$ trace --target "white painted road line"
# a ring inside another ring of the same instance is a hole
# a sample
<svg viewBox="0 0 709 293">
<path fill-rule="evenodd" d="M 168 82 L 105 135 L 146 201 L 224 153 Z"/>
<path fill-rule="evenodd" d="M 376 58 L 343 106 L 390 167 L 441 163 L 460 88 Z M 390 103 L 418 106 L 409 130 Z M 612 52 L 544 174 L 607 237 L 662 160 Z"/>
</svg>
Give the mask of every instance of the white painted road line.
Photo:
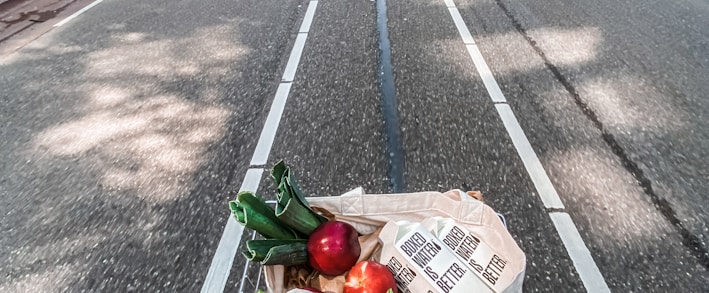
<svg viewBox="0 0 709 293">
<path fill-rule="evenodd" d="M 270 153 L 285 106 L 290 90 L 292 83 L 281 83 L 278 88 L 275 97 L 268 115 L 263 129 L 261 133 L 255 150 L 251 160 L 251 166 L 261 166 L 266 164 Z"/>
<path fill-rule="evenodd" d="M 88 5 L 71 15 L 59 22 L 53 25 L 53 27 L 58 27 L 63 25 L 70 21 L 79 15 L 85 12 L 91 8 L 102 2 L 104 0 L 96 0 L 96 1 Z"/>
<path fill-rule="evenodd" d="M 307 33 L 299 33 L 294 44 L 293 50 L 292 50 L 287 64 L 282 78 L 282 82 L 292 82 L 295 76 L 298 64 L 302 54 L 307 37 Z"/>
<path fill-rule="evenodd" d="M 519 155 L 543 203 L 546 208 L 563 209 L 564 207 L 553 185 L 512 111 L 491 72 L 465 24 L 458 10 L 452 0 L 445 0 L 446 5 L 476 68 L 484 84 Z M 556 229 L 585 287 L 588 292 L 611 292 L 606 283 L 575 225 L 567 213 L 551 212 L 549 214 Z"/>
<path fill-rule="evenodd" d="M 481 53 L 478 48 L 463 19 L 455 5 L 451 0 L 446 0 L 447 7 L 457 29 L 473 61 L 476 68 L 482 79 L 491 99 L 496 103 L 505 103 L 506 101 L 491 71 L 484 60 Z"/>
<path fill-rule="evenodd" d="M 527 138 L 508 104 L 496 104 L 495 106 L 510 137 L 536 189 L 540 196 L 545 207 L 548 208 L 563 209 L 564 207 L 555 189 Z"/>
<path fill-rule="evenodd" d="M 279 85 L 249 166 L 261 166 L 266 165 L 286 103 L 305 43 L 310 26 L 314 17 L 317 1 L 310 1 L 300 29 L 305 31 L 299 33 L 296 39 L 283 75 L 283 80 Z M 235 255 L 236 256 L 244 228 L 233 217 L 229 215 L 223 234 L 220 240 L 201 291 L 203 293 L 223 293 L 228 279 Z M 256 192 L 264 170 L 263 168 L 252 168 L 247 170 L 240 191 L 251 191 Z M 242 290 L 246 271 L 245 267 L 240 285 Z"/>
<path fill-rule="evenodd" d="M 226 225 L 213 258 L 206 278 L 201 290 L 202 293 L 213 292 L 223 292 L 233 263 L 233 260 L 238 248 L 239 242 L 243 234 L 244 227 L 236 221 L 233 216 L 229 215 Z M 256 192 L 258 188 L 264 169 L 260 168 L 248 169 L 239 191 L 249 191 Z"/>
<path fill-rule="evenodd" d="M 302 33 L 308 33 L 311 25 L 318 2 L 316 1 L 311 1 L 309 4 L 305 14 L 304 19 L 301 25 L 299 32 Z"/>
<path fill-rule="evenodd" d="M 497 83 L 491 71 L 484 60 L 484 59 L 476 44 L 467 44 L 466 47 L 475 65 L 477 70 L 480 75 L 485 86 L 493 102 L 498 103 L 506 103 L 506 100 Z M 464 29 L 467 31 L 467 28 Z"/>
<path fill-rule="evenodd" d="M 464 44 L 468 45 L 469 44 L 475 44 L 474 40 L 466 26 L 463 19 L 458 10 L 453 3 L 453 7 L 449 6 L 449 12 L 463 40 Z"/>
<path fill-rule="evenodd" d="M 563 212 L 551 212 L 549 214 L 558 232 L 583 283 L 588 292 L 611 292 L 603 277 L 595 263 L 589 251 L 569 215 Z"/>
</svg>

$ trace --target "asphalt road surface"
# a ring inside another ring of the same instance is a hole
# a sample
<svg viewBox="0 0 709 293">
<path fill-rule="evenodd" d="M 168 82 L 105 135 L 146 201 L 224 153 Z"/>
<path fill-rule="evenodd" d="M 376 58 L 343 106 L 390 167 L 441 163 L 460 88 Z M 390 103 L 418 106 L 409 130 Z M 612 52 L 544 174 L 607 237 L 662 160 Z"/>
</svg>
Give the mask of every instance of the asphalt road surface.
<svg viewBox="0 0 709 293">
<path fill-rule="evenodd" d="M 267 176 L 268 167 L 283 158 L 293 166 L 304 190 L 313 196 L 334 196 L 361 185 L 369 193 L 469 188 L 482 190 L 486 203 L 507 217 L 509 230 L 527 256 L 524 292 L 709 292 L 709 38 L 709 3 L 695 0 L 668 1 L 391 0 L 386 3 L 386 23 L 382 28 L 381 0 L 301 0 L 171 1 L 105 0 L 0 58 L 0 292 L 195 292 L 199 291 L 250 292 L 266 287 L 259 269 L 237 256 L 219 279 L 210 274 L 229 215 L 226 202 L 245 184 L 272 198 L 273 188 Z M 562 228 L 553 218 L 568 214 L 572 228 Z M 510 117 L 516 117 L 524 135 L 512 135 Z M 253 235 L 246 231 L 227 243 L 241 244 Z M 563 205 L 549 205 L 549 185 Z M 579 233 L 581 242 L 569 243 L 569 231 Z M 392 79 L 393 96 L 381 82 Z M 527 139 L 535 157 L 522 151 Z M 470 58 L 477 49 L 485 62 Z M 543 169 L 529 167 L 536 157 Z M 533 178 L 549 178 L 548 186 Z M 469 32 L 474 44 L 460 35 Z M 278 97 L 285 107 L 279 116 Z M 379 68 L 390 61 L 391 71 Z M 454 23 L 456 10 L 463 22 Z M 303 20 L 313 21 L 304 31 Z"/>
</svg>

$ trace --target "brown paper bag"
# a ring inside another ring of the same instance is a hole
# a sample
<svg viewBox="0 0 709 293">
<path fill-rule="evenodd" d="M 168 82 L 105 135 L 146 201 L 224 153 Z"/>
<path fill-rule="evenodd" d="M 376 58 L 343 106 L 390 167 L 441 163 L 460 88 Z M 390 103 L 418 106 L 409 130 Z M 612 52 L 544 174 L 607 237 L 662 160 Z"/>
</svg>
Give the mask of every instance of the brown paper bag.
<svg viewBox="0 0 709 293">
<path fill-rule="evenodd" d="M 494 210 L 480 201 L 473 199 L 465 193 L 459 190 L 452 190 L 444 193 L 436 192 L 427 192 L 400 194 L 364 194 L 363 189 L 359 188 L 340 196 L 330 197 L 313 197 L 307 199 L 312 206 L 327 210 L 338 220 L 352 224 L 360 234 L 370 234 L 383 227 L 389 222 L 406 221 L 420 223 L 429 218 L 435 217 L 452 218 L 458 224 L 474 235 L 487 245 L 495 248 L 496 252 L 504 256 L 506 260 L 506 270 L 514 272 L 514 279 L 497 287 L 505 288 L 498 292 L 522 292 L 522 284 L 525 271 L 526 259 L 524 254 L 501 222 Z M 293 288 L 286 288 L 284 282 L 285 267 L 281 266 L 264 266 L 265 277 L 269 292 L 284 293 Z M 409 288 L 413 293 L 423 288 Z M 393 246 L 393 243 L 384 242 L 384 246 Z M 390 239 L 385 235 L 381 235 L 383 240 Z"/>
</svg>

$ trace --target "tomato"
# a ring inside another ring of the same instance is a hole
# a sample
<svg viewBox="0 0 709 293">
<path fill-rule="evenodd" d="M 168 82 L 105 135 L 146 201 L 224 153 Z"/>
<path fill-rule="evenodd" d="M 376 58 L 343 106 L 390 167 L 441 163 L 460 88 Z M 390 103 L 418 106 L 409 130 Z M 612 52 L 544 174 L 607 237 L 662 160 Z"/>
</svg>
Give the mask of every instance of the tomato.
<svg viewBox="0 0 709 293">
<path fill-rule="evenodd" d="M 384 293 L 391 289 L 392 289 L 393 293 L 397 293 L 398 291 L 394 277 L 390 270 L 385 266 L 373 261 L 361 261 L 353 266 L 347 275 L 343 293 Z"/>
</svg>

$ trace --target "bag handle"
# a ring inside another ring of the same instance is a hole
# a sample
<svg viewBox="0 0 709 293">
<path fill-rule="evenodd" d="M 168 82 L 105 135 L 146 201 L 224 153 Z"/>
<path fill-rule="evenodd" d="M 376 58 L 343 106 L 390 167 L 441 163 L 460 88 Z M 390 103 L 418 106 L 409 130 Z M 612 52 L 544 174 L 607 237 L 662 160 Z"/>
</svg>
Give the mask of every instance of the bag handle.
<svg viewBox="0 0 709 293">
<path fill-rule="evenodd" d="M 379 216 L 413 214 L 428 214 L 443 215 L 464 222 L 477 225 L 483 225 L 483 215 L 491 211 L 494 215 L 494 211 L 480 201 L 470 199 L 469 195 L 459 190 L 452 190 L 445 193 L 435 192 L 424 192 L 404 194 L 364 194 L 363 190 L 357 189 L 336 197 L 321 197 L 307 198 L 311 204 L 344 216 Z M 401 198 L 405 196 L 405 200 L 397 200 L 397 197 Z"/>
</svg>

